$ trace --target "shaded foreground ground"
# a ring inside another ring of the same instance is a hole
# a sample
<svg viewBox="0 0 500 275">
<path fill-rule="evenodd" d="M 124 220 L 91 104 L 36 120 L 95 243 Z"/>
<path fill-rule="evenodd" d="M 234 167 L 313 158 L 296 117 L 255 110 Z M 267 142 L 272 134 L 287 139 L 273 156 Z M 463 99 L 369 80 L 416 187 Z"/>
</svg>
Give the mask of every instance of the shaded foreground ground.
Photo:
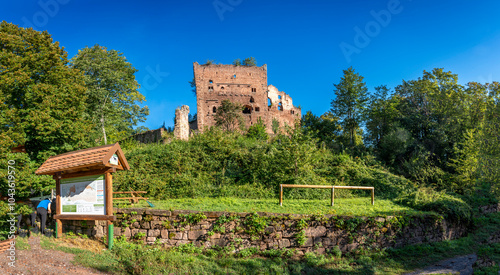
<svg viewBox="0 0 500 275">
<path fill-rule="evenodd" d="M 15 268 L 8 266 L 8 262 L 11 262 L 6 257 L 5 251 L 0 259 L 0 274 L 52 274 L 56 275 L 67 274 L 107 274 L 90 268 L 71 263 L 76 255 L 52 249 L 49 250 L 41 248 L 39 235 L 29 238 L 23 239 L 29 246 L 26 250 L 16 249 L 16 255 Z"/>
</svg>

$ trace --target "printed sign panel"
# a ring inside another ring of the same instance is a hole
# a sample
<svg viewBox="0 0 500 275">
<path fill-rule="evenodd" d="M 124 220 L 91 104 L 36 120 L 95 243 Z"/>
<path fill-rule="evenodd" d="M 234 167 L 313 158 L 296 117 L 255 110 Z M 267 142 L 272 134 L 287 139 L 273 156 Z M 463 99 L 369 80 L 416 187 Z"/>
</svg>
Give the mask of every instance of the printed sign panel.
<svg viewBox="0 0 500 275">
<path fill-rule="evenodd" d="M 104 190 L 105 182 L 104 175 L 96 175 L 94 176 L 89 176 L 65 179 L 61 179 L 61 214 L 74 214 L 105 215 L 105 194 Z"/>
</svg>

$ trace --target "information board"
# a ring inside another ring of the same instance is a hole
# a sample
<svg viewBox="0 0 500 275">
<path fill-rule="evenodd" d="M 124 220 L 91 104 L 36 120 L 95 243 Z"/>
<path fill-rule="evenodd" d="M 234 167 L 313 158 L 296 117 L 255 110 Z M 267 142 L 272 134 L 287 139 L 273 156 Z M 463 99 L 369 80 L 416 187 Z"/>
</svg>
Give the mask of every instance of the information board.
<svg viewBox="0 0 500 275">
<path fill-rule="evenodd" d="M 105 182 L 104 175 L 97 175 L 93 176 L 89 176 L 64 179 L 61 180 L 61 214 L 75 214 L 79 215 L 83 214 L 98 215 L 105 215 L 105 190 L 104 192 Z"/>
</svg>

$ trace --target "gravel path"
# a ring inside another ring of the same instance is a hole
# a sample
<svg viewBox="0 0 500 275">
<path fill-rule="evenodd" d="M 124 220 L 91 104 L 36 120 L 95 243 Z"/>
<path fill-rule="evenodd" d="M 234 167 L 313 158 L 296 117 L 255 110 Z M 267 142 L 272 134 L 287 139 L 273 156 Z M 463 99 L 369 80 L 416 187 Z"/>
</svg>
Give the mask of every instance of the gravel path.
<svg viewBox="0 0 500 275">
<path fill-rule="evenodd" d="M 16 250 L 16 256 L 15 267 L 9 266 L 6 252 L 2 252 L 0 258 L 0 274 L 48 274 L 60 275 L 67 274 L 107 274 L 92 269 L 75 265 L 71 263 L 76 255 L 55 250 L 47 250 L 40 248 L 40 237 L 30 237 L 28 241 L 31 248 L 28 250 Z"/>
</svg>

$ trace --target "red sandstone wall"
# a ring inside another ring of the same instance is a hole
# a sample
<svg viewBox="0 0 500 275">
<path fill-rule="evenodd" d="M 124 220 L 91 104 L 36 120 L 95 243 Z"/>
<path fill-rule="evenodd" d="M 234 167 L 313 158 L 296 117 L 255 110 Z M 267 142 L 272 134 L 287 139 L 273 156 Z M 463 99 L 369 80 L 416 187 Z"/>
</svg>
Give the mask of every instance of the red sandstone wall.
<svg viewBox="0 0 500 275">
<path fill-rule="evenodd" d="M 247 128 L 258 121 L 258 118 L 262 118 L 267 127 L 268 133 L 272 133 L 272 123 L 273 117 L 280 122 L 280 126 L 288 125 L 293 126 L 295 120 L 301 118 L 301 114 L 300 109 L 294 107 L 292 103 L 291 97 L 283 92 L 280 92 L 272 85 L 268 87 L 267 82 L 267 64 L 260 67 L 252 66 L 218 65 L 199 65 L 196 61 L 193 66 L 197 95 L 197 106 L 198 114 L 197 121 L 199 130 L 203 131 L 205 127 L 210 127 L 215 125 L 214 117 L 216 109 L 220 106 L 222 101 L 226 99 L 240 104 L 247 107 L 251 112 L 242 114 Z M 268 96 L 273 105 L 271 107 L 268 103 Z"/>
</svg>

